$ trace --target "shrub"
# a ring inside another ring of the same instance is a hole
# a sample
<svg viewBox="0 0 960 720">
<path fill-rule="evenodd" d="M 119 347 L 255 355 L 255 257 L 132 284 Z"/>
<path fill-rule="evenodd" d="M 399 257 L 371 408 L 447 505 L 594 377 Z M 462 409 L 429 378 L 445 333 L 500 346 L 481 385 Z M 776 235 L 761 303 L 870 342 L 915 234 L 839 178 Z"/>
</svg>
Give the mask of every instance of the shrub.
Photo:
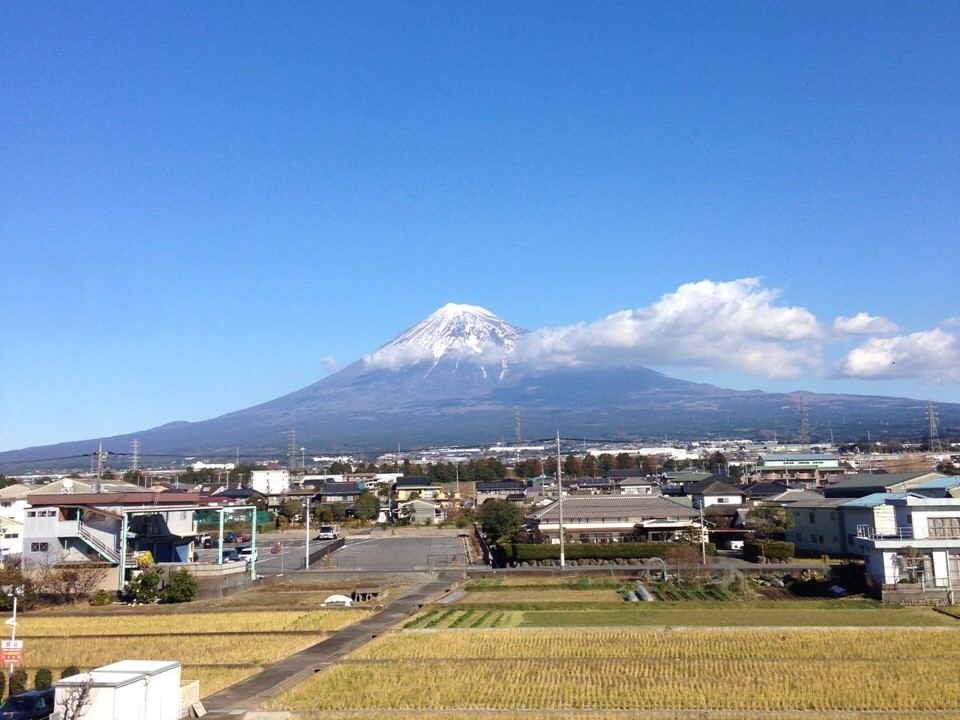
<svg viewBox="0 0 960 720">
<path fill-rule="evenodd" d="M 584 543 L 566 543 L 564 556 L 568 559 L 590 559 L 643 558 L 662 557 L 672 548 L 677 547 L 677 543 L 608 543 L 604 544 Z M 519 562 L 550 559 L 559 559 L 559 544 L 546 544 L 536 545 L 515 543 L 504 547 L 508 560 Z M 708 554 L 715 554 L 715 547 L 708 544 L 707 549 Z"/>
<path fill-rule="evenodd" d="M 10 679 L 9 690 L 10 696 L 22 693 L 27 689 L 28 679 L 27 671 L 21 667 L 17 667 L 13 672 Z"/>
<path fill-rule="evenodd" d="M 34 685 L 34 689 L 45 689 L 51 687 L 53 683 L 53 678 L 51 670 L 47 668 L 40 668 L 35 672 Z"/>
<path fill-rule="evenodd" d="M 158 599 L 161 577 L 159 569 L 152 568 L 147 570 L 144 570 L 127 582 L 124 588 L 124 598 L 129 602 L 140 604 L 152 603 Z"/>
<path fill-rule="evenodd" d="M 0 698 L 2 698 L 6 687 L 6 674 L 4 671 L 0 671 Z"/>
<path fill-rule="evenodd" d="M 185 568 L 180 568 L 170 575 L 168 584 L 161 590 L 159 595 L 161 603 L 170 604 L 189 602 L 193 600 L 196 596 L 198 591 L 198 582 L 194 576 Z"/>
<path fill-rule="evenodd" d="M 80 670 L 78 666 L 74 665 L 69 665 L 64 667 L 60 675 L 61 679 L 73 676 L 79 674 Z"/>
<path fill-rule="evenodd" d="M 93 592 L 90 602 L 90 604 L 94 606 L 104 606 L 112 604 L 114 601 L 114 594 L 104 589 L 100 588 Z"/>
<path fill-rule="evenodd" d="M 758 543 L 746 543 L 744 547 L 744 557 L 748 560 L 755 561 L 765 556 L 768 560 L 786 560 L 795 556 L 795 547 L 793 543 L 781 541 L 769 541 L 762 544 Z"/>
</svg>

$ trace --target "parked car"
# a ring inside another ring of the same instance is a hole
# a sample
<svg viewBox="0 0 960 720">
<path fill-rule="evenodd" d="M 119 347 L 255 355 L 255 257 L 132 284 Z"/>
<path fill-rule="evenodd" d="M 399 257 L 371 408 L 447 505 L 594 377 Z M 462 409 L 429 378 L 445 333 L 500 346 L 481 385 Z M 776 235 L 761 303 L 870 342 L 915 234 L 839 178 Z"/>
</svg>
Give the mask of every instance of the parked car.
<svg viewBox="0 0 960 720">
<path fill-rule="evenodd" d="M 245 559 L 248 563 L 253 560 L 256 560 L 257 556 L 256 548 L 249 546 L 235 548 L 241 559 Z"/>
<path fill-rule="evenodd" d="M 232 531 L 225 532 L 223 537 L 224 543 L 237 543 L 237 538 L 236 533 Z"/>
<path fill-rule="evenodd" d="M 55 693 L 54 687 L 45 689 L 29 691 L 8 698 L 0 707 L 0 720 L 46 720 L 53 714 Z"/>
<path fill-rule="evenodd" d="M 223 563 L 232 562 L 236 562 L 244 560 L 244 559 L 236 549 L 232 549 L 228 550 L 225 550 L 223 554 Z"/>
<path fill-rule="evenodd" d="M 211 547 L 213 543 L 211 536 L 207 533 L 203 533 L 196 536 L 196 544 L 201 546 L 207 548 Z"/>
</svg>

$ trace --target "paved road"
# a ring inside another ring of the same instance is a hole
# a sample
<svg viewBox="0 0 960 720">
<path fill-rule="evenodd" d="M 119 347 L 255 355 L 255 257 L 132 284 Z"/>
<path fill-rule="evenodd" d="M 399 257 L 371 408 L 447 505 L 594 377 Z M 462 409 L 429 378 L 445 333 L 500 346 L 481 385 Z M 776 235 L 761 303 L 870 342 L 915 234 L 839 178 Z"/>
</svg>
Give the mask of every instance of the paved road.
<svg viewBox="0 0 960 720">
<path fill-rule="evenodd" d="M 332 569 L 383 572 L 429 571 L 455 567 L 464 567 L 467 563 L 466 549 L 463 537 L 448 536 L 406 537 L 381 536 L 348 538 L 346 545 L 332 554 L 328 567 Z"/>
<path fill-rule="evenodd" d="M 282 575 L 302 568 L 305 557 L 305 537 L 301 534 L 298 538 L 289 533 L 282 537 L 277 535 L 273 535 L 263 539 L 258 536 L 256 570 L 257 574 L 266 576 L 273 575 Z M 217 562 L 218 556 L 217 548 L 197 550 L 199 561 L 213 563 Z M 314 552 L 331 542 L 311 539 L 310 544 L 310 551 Z M 224 552 L 228 551 L 247 543 L 235 545 L 225 545 Z M 277 552 L 271 552 L 276 548 L 278 543 L 280 547 Z"/>
<path fill-rule="evenodd" d="M 386 600 L 384 609 L 377 614 L 344 629 L 329 638 L 287 658 L 243 681 L 203 699 L 204 706 L 208 711 L 207 720 L 224 720 L 243 716 L 246 712 L 255 710 L 263 703 L 337 662 L 346 655 L 415 612 L 421 605 L 446 593 L 461 579 L 457 573 L 445 573 L 427 579 Z"/>
</svg>

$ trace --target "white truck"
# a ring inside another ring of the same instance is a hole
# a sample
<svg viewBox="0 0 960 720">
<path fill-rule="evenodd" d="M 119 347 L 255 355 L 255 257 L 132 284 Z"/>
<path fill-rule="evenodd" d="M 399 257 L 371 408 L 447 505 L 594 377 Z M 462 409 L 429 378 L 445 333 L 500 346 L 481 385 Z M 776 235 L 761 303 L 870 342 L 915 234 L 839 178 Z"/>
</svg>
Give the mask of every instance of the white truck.
<svg viewBox="0 0 960 720">
<path fill-rule="evenodd" d="M 340 529 L 339 525 L 322 524 L 320 528 L 319 532 L 316 538 L 318 540 L 335 540 L 340 538 Z"/>
</svg>

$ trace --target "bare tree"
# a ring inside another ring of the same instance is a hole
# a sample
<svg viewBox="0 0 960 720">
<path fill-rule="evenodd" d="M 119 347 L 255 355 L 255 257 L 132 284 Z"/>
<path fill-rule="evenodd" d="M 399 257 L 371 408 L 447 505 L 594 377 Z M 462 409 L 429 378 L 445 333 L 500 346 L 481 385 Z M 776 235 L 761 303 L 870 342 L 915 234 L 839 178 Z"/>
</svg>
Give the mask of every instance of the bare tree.
<svg viewBox="0 0 960 720">
<path fill-rule="evenodd" d="M 74 604 L 98 588 L 109 572 L 110 564 L 87 562 L 65 562 L 61 560 L 57 562 L 36 564 L 31 568 L 30 573 L 37 594 L 47 596 L 60 603 Z"/>
<path fill-rule="evenodd" d="M 85 680 L 78 684 L 71 686 L 55 705 L 55 711 L 60 713 L 61 720 L 78 720 L 85 715 L 92 703 L 93 695 L 93 676 L 88 673 Z"/>
<path fill-rule="evenodd" d="M 691 545 L 678 543 L 670 547 L 665 551 L 664 556 L 665 560 L 671 565 L 675 565 L 677 569 L 677 576 L 684 579 L 688 579 L 698 571 L 701 554 L 699 549 Z"/>
</svg>

